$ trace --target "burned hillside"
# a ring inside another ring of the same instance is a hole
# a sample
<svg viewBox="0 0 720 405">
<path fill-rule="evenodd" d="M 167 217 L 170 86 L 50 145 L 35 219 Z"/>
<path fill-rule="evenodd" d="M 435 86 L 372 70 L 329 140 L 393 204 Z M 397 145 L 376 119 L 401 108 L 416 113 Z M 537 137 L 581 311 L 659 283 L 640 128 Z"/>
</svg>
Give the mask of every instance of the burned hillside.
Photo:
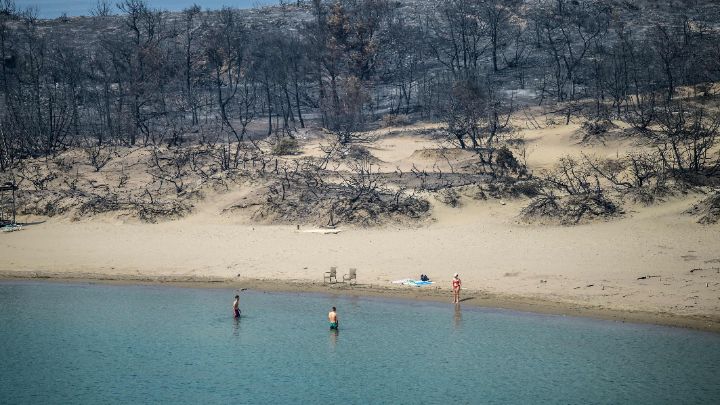
<svg viewBox="0 0 720 405">
<path fill-rule="evenodd" d="M 300 1 L 285 5 L 250 10 L 190 8 L 178 13 L 156 10 L 143 0 L 123 0 L 114 8 L 99 10 L 95 16 L 40 20 L 8 3 L 0 16 L 0 165 L 2 180 L 21 185 L 24 212 L 48 215 L 71 211 L 80 216 L 119 211 L 150 221 L 186 215 L 207 192 L 251 185 L 258 190 L 254 217 L 264 221 L 373 224 L 426 218 L 430 200 L 457 206 L 457 196 L 469 193 L 478 198 L 532 198 L 522 217 L 532 220 L 538 216 L 568 223 L 621 216 L 623 203 L 654 203 L 669 195 L 717 186 L 720 169 L 717 83 L 720 79 L 720 6 L 710 1 L 684 1 L 677 5 L 613 0 L 446 0 L 439 3 L 420 1 Z M 537 170 L 527 164 L 528 143 L 522 132 L 579 124 L 581 141 L 592 145 L 620 135 L 635 142 L 638 150 L 613 159 L 585 156 L 558 160 L 556 167 Z M 394 129 L 435 143 L 416 155 L 433 154 L 431 164 L 393 168 L 372 154 L 377 131 Z M 326 147 L 321 153 L 302 149 L 318 141 Z M 430 132 L 402 129 L 425 122 Z"/>
</svg>

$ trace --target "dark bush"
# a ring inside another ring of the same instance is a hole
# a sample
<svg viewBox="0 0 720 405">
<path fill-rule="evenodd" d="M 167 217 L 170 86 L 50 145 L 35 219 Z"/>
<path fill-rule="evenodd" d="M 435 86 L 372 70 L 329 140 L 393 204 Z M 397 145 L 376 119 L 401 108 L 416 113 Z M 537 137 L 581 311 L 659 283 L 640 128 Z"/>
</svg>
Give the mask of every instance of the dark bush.
<svg viewBox="0 0 720 405">
<path fill-rule="evenodd" d="M 699 216 L 698 223 L 703 224 L 716 224 L 720 219 L 720 191 L 715 191 L 715 192 L 686 211 L 687 214 Z"/>
<path fill-rule="evenodd" d="M 600 194 L 594 194 L 572 195 L 560 197 L 554 194 L 544 194 L 532 199 L 529 205 L 522 209 L 521 214 L 524 219 L 530 221 L 538 219 L 548 219 L 552 221 L 557 221 L 563 225 L 574 225 L 586 221 L 597 219 L 610 218 L 622 214 L 622 209 L 602 193 Z"/>
</svg>

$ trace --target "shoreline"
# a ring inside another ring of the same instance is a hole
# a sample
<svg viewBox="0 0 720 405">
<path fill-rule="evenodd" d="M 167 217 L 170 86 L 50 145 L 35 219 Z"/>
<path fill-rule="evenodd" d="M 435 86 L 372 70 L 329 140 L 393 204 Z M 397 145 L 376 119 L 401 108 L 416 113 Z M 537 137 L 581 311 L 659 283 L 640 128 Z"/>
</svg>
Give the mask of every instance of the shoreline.
<svg viewBox="0 0 720 405">
<path fill-rule="evenodd" d="M 321 294 L 407 300 L 416 301 L 445 302 L 450 305 L 451 293 L 450 288 L 432 287 L 389 286 L 376 284 L 359 284 L 351 286 L 342 283 L 328 284 L 307 280 L 296 280 L 179 276 L 122 275 L 123 274 L 31 272 L 21 271 L 16 272 L 2 271 L 0 275 L 0 281 L 34 281 L 60 283 L 82 283 L 116 285 L 147 285 L 183 288 L 204 288 L 223 289 L 244 288 L 264 292 L 279 292 Z M 478 307 L 503 309 L 531 313 L 589 318 L 603 320 L 684 328 L 715 333 L 720 333 L 720 317 L 697 315 L 682 315 L 665 312 L 622 310 L 508 294 L 497 294 L 479 290 L 464 289 L 461 301 L 463 305 Z"/>
</svg>

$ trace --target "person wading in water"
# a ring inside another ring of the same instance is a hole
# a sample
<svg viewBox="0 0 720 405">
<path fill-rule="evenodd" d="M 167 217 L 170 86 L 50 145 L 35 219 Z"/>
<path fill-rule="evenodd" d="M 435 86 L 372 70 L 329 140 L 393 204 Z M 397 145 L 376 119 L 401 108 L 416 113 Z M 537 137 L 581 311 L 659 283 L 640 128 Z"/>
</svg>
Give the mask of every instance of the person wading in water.
<svg viewBox="0 0 720 405">
<path fill-rule="evenodd" d="M 236 318 L 237 320 L 240 316 L 241 312 L 239 308 L 239 295 L 235 295 L 235 298 L 232 305 L 235 320 Z M 247 290 L 247 288 L 243 288 L 238 291 L 241 292 Z"/>
<path fill-rule="evenodd" d="M 332 310 L 329 312 L 328 316 L 328 320 L 330 324 L 330 329 L 333 330 L 338 330 L 339 326 L 338 316 L 337 315 L 336 311 L 336 307 L 332 307 Z"/>
<path fill-rule="evenodd" d="M 240 317 L 239 300 L 239 295 L 236 295 L 232 305 L 234 316 L 236 319 Z"/>
</svg>

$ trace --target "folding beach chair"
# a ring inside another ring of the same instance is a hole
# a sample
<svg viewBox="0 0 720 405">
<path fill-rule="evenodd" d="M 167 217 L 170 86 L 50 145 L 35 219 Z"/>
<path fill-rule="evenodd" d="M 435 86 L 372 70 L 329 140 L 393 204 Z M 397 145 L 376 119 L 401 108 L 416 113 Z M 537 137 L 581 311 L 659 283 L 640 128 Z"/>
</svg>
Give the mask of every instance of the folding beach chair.
<svg viewBox="0 0 720 405">
<path fill-rule="evenodd" d="M 347 282 L 350 284 L 357 284 L 357 269 L 353 268 L 350 268 L 348 274 L 343 275 L 343 282 Z"/>
<path fill-rule="evenodd" d="M 337 267 L 331 267 L 329 272 L 325 272 L 324 275 L 324 282 L 331 282 L 329 283 L 337 282 Z"/>
</svg>

